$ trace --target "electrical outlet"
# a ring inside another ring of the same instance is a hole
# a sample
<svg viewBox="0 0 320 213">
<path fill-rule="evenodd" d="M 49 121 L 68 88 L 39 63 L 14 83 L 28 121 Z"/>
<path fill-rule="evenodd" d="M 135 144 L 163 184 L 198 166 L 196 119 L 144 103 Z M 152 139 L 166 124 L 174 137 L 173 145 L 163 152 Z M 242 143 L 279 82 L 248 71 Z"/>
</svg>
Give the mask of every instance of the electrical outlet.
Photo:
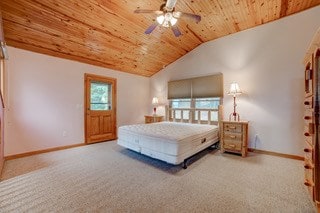
<svg viewBox="0 0 320 213">
<path fill-rule="evenodd" d="M 65 137 L 67 136 L 67 131 L 64 130 L 62 133 L 62 136 Z"/>
</svg>

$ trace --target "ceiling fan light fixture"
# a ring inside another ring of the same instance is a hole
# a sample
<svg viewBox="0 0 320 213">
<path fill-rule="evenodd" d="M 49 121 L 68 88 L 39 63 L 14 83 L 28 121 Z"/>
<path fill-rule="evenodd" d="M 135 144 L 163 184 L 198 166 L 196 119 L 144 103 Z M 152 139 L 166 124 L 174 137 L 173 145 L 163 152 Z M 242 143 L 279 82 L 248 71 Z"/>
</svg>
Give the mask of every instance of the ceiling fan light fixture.
<svg viewBox="0 0 320 213">
<path fill-rule="evenodd" d="M 170 21 L 171 25 L 172 26 L 173 26 L 177 23 L 177 19 L 173 17 L 172 17 Z"/>
<path fill-rule="evenodd" d="M 178 19 L 183 18 L 187 18 L 192 20 L 196 22 L 197 23 L 201 21 L 201 16 L 199 15 L 189 13 L 179 12 L 175 11 L 175 7 L 177 0 L 163 0 L 166 2 L 161 5 L 159 10 L 153 10 L 137 9 L 133 12 L 138 13 L 148 13 L 157 15 L 155 20 L 153 19 L 154 22 L 146 29 L 144 33 L 148 35 L 152 33 L 154 29 L 158 26 L 160 27 L 171 28 L 173 34 L 177 37 L 181 36 L 182 34 L 178 27 L 177 26 Z"/>
<path fill-rule="evenodd" d="M 173 26 L 177 23 L 177 19 L 173 17 L 172 13 L 168 13 L 170 12 L 167 13 L 163 15 L 158 16 L 156 19 L 159 24 L 164 27 L 168 27 Z M 169 24 L 170 21 L 170 25 Z"/>
<path fill-rule="evenodd" d="M 165 17 L 162 15 L 161 15 L 156 18 L 156 19 L 159 24 L 162 25 L 164 21 Z"/>
</svg>

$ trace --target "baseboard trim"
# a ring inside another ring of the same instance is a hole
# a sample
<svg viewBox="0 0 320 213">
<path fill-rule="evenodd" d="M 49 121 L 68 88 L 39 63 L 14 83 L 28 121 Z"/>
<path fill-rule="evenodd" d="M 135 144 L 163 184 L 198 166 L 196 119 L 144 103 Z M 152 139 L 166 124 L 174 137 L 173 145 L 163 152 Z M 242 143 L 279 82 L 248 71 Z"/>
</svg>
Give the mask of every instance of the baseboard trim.
<svg viewBox="0 0 320 213">
<path fill-rule="evenodd" d="M 25 157 L 34 155 L 39 154 L 50 152 L 62 150 L 67 149 L 83 146 L 88 145 L 84 143 L 79 143 L 81 144 L 75 144 L 64 146 L 57 147 L 34 151 L 23 153 L 13 155 L 5 156 L 4 159 L 6 160 L 10 160 Z"/>
<path fill-rule="evenodd" d="M 34 151 L 23 153 L 12 155 L 6 156 L 5 155 L 4 160 L 10 160 L 25 157 L 33 155 L 39 154 L 56 151 L 73 148 L 83 146 L 88 145 L 90 144 L 83 143 L 79 143 L 81 144 L 76 144 L 64 146 L 57 147 L 41 150 Z M 287 158 L 304 161 L 304 157 L 295 155 L 286 154 L 268 151 L 250 148 L 248 148 L 248 151 L 251 152 L 262 154 L 270 155 L 275 156 Z"/>
<path fill-rule="evenodd" d="M 0 159 L 0 180 L 1 182 L 2 172 L 4 167 L 4 163 L 5 159 L 3 158 L 4 159 Z"/>
<path fill-rule="evenodd" d="M 262 150 L 250 148 L 248 148 L 248 151 L 251 152 L 262 154 L 270 155 L 275 156 L 286 158 L 288 158 L 298 160 L 304 161 L 304 157 L 295 155 L 286 154 L 274 152 Z"/>
</svg>

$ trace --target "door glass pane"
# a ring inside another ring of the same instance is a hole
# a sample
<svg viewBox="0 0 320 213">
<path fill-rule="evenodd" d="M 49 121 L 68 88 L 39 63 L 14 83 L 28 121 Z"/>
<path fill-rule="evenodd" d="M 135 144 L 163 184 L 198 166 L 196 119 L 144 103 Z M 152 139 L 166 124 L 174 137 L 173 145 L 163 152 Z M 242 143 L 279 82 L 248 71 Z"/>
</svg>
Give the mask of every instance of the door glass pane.
<svg viewBox="0 0 320 213">
<path fill-rule="evenodd" d="M 90 110 L 111 110 L 112 108 L 112 85 L 107 83 L 101 82 L 91 82 L 90 89 L 91 93 L 90 98 Z"/>
</svg>

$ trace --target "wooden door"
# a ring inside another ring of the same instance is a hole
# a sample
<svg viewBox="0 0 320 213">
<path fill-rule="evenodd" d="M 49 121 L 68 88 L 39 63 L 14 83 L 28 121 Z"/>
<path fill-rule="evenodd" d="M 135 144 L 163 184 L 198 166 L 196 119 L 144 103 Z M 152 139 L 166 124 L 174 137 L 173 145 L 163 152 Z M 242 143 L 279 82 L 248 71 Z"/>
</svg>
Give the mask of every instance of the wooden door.
<svg viewBox="0 0 320 213">
<path fill-rule="evenodd" d="M 116 123 L 116 79 L 100 76 L 89 74 L 85 74 L 85 137 L 86 143 L 92 143 L 110 140 L 113 140 L 117 138 Z"/>
</svg>

